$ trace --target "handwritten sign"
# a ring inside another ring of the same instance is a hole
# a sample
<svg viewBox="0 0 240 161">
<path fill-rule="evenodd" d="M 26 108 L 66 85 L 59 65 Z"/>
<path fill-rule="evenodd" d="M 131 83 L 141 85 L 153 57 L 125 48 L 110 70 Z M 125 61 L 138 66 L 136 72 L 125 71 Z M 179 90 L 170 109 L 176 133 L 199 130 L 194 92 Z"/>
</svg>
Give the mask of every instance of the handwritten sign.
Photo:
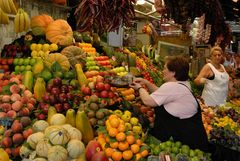
<svg viewBox="0 0 240 161">
<path fill-rule="evenodd" d="M 5 126 L 3 127 L 10 126 L 11 126 L 13 121 L 13 119 L 11 118 L 1 118 L 0 121 L 0 125 Z"/>
</svg>

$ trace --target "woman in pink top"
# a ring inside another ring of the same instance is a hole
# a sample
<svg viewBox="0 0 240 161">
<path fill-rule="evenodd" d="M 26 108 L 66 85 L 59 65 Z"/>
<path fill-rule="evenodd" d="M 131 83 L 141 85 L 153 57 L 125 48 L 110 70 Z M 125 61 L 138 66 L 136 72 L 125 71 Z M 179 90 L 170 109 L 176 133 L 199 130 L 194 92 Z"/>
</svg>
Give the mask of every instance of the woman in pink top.
<svg viewBox="0 0 240 161">
<path fill-rule="evenodd" d="M 208 146 L 207 136 L 202 122 L 201 115 L 201 110 L 197 100 L 192 93 L 188 80 L 189 65 L 187 61 L 182 57 L 174 57 L 168 59 L 164 67 L 163 74 L 163 78 L 166 83 L 159 87 L 142 78 L 135 78 L 131 87 L 138 91 L 141 99 L 145 105 L 155 108 L 155 116 L 154 127 L 151 131 L 151 134 L 162 141 L 167 141 L 171 136 L 176 141 L 180 141 L 184 144 L 188 145 L 194 149 L 198 148 L 207 152 Z M 147 88 L 147 90 L 141 86 L 144 84 Z"/>
</svg>

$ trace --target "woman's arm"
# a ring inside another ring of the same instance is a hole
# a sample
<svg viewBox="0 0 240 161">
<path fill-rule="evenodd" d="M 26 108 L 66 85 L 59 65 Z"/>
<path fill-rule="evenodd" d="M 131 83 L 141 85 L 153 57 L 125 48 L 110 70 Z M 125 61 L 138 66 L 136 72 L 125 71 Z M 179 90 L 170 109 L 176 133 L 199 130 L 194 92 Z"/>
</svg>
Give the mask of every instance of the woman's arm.
<svg viewBox="0 0 240 161">
<path fill-rule="evenodd" d="M 147 80 L 142 78 L 135 78 L 133 82 L 142 84 L 146 85 L 150 93 L 151 93 L 157 90 L 159 88 L 154 84 L 153 84 Z"/>
<path fill-rule="evenodd" d="M 140 97 L 143 103 L 148 106 L 151 107 L 157 107 L 158 105 L 155 101 L 150 95 L 144 88 L 140 88 L 139 91 Z"/>
<path fill-rule="evenodd" d="M 211 70 L 209 66 L 209 65 L 206 64 L 202 69 L 199 74 L 194 81 L 194 83 L 198 85 L 206 83 L 207 79 L 210 75 Z"/>
</svg>

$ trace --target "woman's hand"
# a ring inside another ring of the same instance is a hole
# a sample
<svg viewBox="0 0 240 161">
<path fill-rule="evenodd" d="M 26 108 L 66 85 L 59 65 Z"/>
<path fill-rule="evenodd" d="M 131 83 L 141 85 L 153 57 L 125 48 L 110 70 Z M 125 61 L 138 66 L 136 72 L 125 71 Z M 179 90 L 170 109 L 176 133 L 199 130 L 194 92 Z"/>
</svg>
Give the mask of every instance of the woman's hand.
<svg viewBox="0 0 240 161">
<path fill-rule="evenodd" d="M 137 90 L 143 86 L 139 83 L 133 83 L 129 85 L 131 86 L 129 87 L 131 87 L 135 90 Z"/>
<path fill-rule="evenodd" d="M 141 78 L 134 78 L 133 83 L 136 83 L 145 84 L 145 85 L 149 82 L 145 79 Z"/>
</svg>

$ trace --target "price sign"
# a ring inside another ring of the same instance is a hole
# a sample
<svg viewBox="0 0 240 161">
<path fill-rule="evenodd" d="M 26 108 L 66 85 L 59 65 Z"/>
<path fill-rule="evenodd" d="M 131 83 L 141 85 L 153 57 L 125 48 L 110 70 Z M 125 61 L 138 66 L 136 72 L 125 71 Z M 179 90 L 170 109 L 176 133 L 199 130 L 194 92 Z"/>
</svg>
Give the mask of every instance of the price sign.
<svg viewBox="0 0 240 161">
<path fill-rule="evenodd" d="M 13 121 L 13 119 L 11 118 L 1 118 L 0 121 L 0 125 L 5 126 L 3 127 L 11 126 Z"/>
</svg>

